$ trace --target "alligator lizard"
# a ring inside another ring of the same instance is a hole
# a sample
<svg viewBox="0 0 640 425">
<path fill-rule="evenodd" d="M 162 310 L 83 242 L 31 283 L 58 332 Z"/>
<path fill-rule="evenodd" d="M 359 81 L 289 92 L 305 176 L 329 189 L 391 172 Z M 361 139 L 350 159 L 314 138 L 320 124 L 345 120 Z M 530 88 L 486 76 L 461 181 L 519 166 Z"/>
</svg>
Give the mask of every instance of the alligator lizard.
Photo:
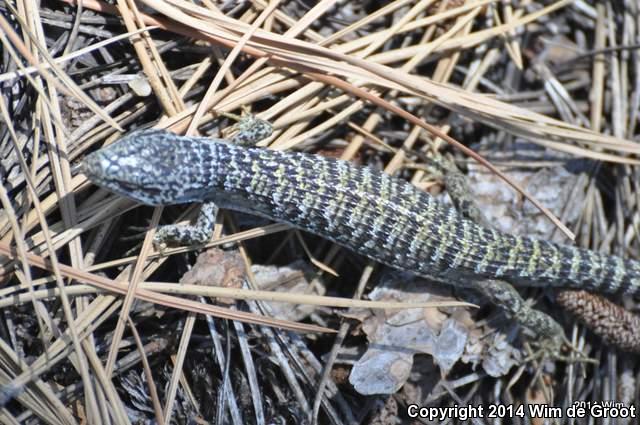
<svg viewBox="0 0 640 425">
<path fill-rule="evenodd" d="M 607 293 L 640 294 L 640 262 L 546 241 L 506 234 L 478 225 L 407 182 L 367 167 L 358 167 L 348 162 L 299 152 L 286 152 L 240 146 L 223 139 L 180 136 L 161 130 L 143 130 L 129 134 L 114 144 L 87 156 L 82 165 L 83 172 L 95 184 L 148 205 L 163 205 L 196 202 L 212 202 L 221 207 L 250 213 L 288 224 L 330 240 L 378 262 L 425 277 L 436 275 L 442 276 L 500 278 L 518 284 L 578 288 Z"/>
</svg>

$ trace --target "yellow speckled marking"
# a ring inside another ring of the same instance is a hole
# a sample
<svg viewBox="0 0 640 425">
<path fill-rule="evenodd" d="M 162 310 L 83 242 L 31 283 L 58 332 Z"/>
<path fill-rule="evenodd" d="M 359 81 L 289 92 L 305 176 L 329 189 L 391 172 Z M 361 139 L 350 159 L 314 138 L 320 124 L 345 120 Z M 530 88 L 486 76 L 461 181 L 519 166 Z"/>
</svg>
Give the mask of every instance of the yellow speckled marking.
<svg viewBox="0 0 640 425">
<path fill-rule="evenodd" d="M 616 263 L 612 280 L 609 284 L 615 291 L 620 287 L 622 280 L 625 275 L 625 271 L 624 262 L 622 258 L 616 257 L 615 260 Z"/>
<path fill-rule="evenodd" d="M 551 260 L 551 264 L 548 275 L 550 278 L 554 278 L 558 276 L 560 270 L 563 265 L 562 261 L 562 257 L 559 249 L 552 245 L 548 245 L 548 248 L 552 250 L 553 252 Z"/>
<path fill-rule="evenodd" d="M 477 265 L 475 270 L 479 273 L 485 273 L 487 267 L 493 260 L 495 256 L 495 251 L 496 247 L 494 243 L 483 236 L 482 238 L 485 243 L 485 251 L 482 259 Z M 492 229 L 488 229 L 484 228 L 483 231 L 485 233 L 489 232 L 494 240 L 497 233 Z"/>
<path fill-rule="evenodd" d="M 453 261 L 452 265 L 453 269 L 459 267 L 467 258 L 471 250 L 471 236 L 469 223 L 466 220 L 462 222 L 463 230 L 463 236 L 462 240 L 458 241 L 460 248 Z"/>
<path fill-rule="evenodd" d="M 541 256 L 540 243 L 537 239 L 532 239 L 532 251 L 530 254 L 529 262 L 528 263 L 527 272 L 529 276 L 535 275 L 536 271 L 538 270 L 539 264 L 539 260 Z"/>
<path fill-rule="evenodd" d="M 518 261 L 520 252 L 522 252 L 523 248 L 523 244 L 521 238 L 515 238 L 515 243 L 513 247 L 509 250 L 509 254 L 507 262 L 507 269 L 513 269 Z"/>
<path fill-rule="evenodd" d="M 582 257 L 579 250 L 573 248 L 572 253 L 569 278 L 571 279 L 575 279 L 577 278 L 581 263 L 581 259 Z"/>
<path fill-rule="evenodd" d="M 439 239 L 440 241 L 432 258 L 434 262 L 439 263 L 443 257 L 446 253 L 449 246 L 454 231 L 453 226 L 455 222 L 455 215 L 453 215 L 454 210 L 449 210 L 449 214 L 444 217 L 443 222 L 439 227 L 438 232 Z"/>
<path fill-rule="evenodd" d="M 416 253 L 416 255 L 428 255 L 432 248 L 430 242 L 433 235 L 431 235 L 431 220 L 426 219 L 421 222 L 420 226 L 417 230 L 416 234 L 415 239 L 410 246 L 412 247 L 412 251 Z M 422 216 L 427 217 L 431 217 L 436 207 L 434 203 L 430 203 L 426 211 L 423 212 Z"/>
</svg>

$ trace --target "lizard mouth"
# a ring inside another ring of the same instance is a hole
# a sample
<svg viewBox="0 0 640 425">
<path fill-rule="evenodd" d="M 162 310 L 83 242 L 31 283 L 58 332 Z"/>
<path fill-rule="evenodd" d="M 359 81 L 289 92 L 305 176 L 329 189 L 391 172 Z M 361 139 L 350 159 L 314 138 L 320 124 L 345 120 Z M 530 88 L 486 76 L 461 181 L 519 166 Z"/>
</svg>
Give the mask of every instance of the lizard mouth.
<svg viewBox="0 0 640 425">
<path fill-rule="evenodd" d="M 161 198 L 162 192 L 160 189 L 149 187 L 144 187 L 138 184 L 127 181 L 123 181 L 115 179 L 104 179 L 98 182 L 94 181 L 95 184 L 108 190 L 116 194 L 136 201 L 143 204 L 151 206 L 157 206 L 162 205 Z"/>
<path fill-rule="evenodd" d="M 131 181 L 119 180 L 115 178 L 108 178 L 94 183 L 124 197 L 131 199 L 146 205 L 155 206 L 161 205 L 162 192 L 159 188 L 145 186 Z"/>
</svg>

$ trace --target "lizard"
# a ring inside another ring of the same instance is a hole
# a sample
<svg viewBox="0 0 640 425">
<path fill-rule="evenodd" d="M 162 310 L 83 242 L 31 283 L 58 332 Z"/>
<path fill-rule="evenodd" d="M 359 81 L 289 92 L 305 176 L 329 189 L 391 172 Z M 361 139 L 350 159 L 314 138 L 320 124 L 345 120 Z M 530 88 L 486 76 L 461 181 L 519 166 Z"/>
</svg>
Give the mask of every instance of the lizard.
<svg viewBox="0 0 640 425">
<path fill-rule="evenodd" d="M 280 151 L 246 146 L 272 132 L 269 123 L 251 116 L 238 123 L 244 130 L 234 139 L 182 136 L 159 129 L 139 130 L 126 135 L 115 143 L 86 156 L 79 167 L 90 181 L 115 193 L 152 206 L 200 202 L 204 204 L 196 226 L 182 225 L 161 226 L 154 240 L 159 243 L 205 243 L 210 239 L 218 207 L 249 213 L 287 224 L 325 238 L 377 262 L 424 277 L 451 277 L 451 282 L 467 279 L 503 279 L 515 284 L 583 289 L 600 293 L 640 295 L 640 261 L 533 238 L 510 235 L 476 223 L 407 182 L 369 167 L 360 167 L 349 162 L 300 152 Z"/>
</svg>

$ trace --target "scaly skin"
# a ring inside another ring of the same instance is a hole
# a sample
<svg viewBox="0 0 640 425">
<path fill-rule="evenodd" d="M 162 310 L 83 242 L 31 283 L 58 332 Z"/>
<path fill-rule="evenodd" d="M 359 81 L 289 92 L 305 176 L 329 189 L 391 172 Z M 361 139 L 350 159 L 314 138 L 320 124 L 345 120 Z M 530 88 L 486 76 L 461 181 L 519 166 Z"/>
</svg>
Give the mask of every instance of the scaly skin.
<svg viewBox="0 0 640 425">
<path fill-rule="evenodd" d="M 163 205 L 193 202 L 214 202 L 220 207 L 257 214 L 279 222 L 283 222 L 328 239 L 381 263 L 422 276 L 441 275 L 498 278 L 525 285 L 568 287 L 608 293 L 640 294 L 640 262 L 531 238 L 513 236 L 477 225 L 406 182 L 366 167 L 358 167 L 344 161 L 295 152 L 285 152 L 236 146 L 224 140 L 181 136 L 158 130 L 143 130 L 128 135 L 116 143 L 86 157 L 82 169 L 92 182 L 119 194 L 149 205 Z"/>
</svg>

